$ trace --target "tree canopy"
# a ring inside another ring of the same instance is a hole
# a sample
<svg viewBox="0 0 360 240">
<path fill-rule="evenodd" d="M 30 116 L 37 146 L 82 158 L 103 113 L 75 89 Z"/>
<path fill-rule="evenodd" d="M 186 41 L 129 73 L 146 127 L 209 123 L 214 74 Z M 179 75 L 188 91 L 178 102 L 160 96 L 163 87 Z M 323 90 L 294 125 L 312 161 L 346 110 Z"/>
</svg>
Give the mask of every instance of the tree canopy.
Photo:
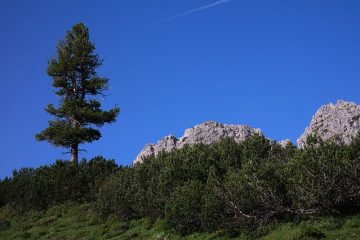
<svg viewBox="0 0 360 240">
<path fill-rule="evenodd" d="M 90 40 L 88 28 L 82 23 L 77 23 L 67 33 L 64 40 L 59 41 L 56 54 L 48 63 L 47 73 L 53 80 L 52 86 L 56 89 L 55 94 L 59 96 L 59 106 L 57 107 L 52 104 L 48 105 L 45 110 L 50 114 L 54 116 L 54 120 L 49 121 L 49 126 L 39 134 L 36 134 L 36 139 L 40 141 L 45 140 L 58 147 L 70 148 L 73 162 L 78 163 L 78 145 L 85 142 L 91 142 L 100 138 L 101 134 L 98 128 L 105 124 L 114 122 L 119 112 L 119 108 L 115 107 L 107 111 L 101 109 L 100 97 L 104 97 L 104 93 L 108 88 L 109 79 L 97 75 L 96 69 L 102 65 L 102 61 L 95 52 L 95 46 Z"/>
</svg>

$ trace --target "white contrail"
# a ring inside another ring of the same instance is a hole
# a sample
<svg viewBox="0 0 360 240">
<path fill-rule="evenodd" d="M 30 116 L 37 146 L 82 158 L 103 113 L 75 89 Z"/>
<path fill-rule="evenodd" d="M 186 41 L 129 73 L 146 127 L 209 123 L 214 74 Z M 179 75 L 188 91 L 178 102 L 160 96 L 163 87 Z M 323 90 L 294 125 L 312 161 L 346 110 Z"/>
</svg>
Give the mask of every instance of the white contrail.
<svg viewBox="0 0 360 240">
<path fill-rule="evenodd" d="M 178 18 L 192 14 L 196 12 L 204 10 L 218 5 L 226 3 L 232 0 L 221 0 L 207 5 L 192 9 L 188 11 L 171 16 L 171 17 L 159 20 L 153 24 L 155 24 L 170 21 Z"/>
</svg>

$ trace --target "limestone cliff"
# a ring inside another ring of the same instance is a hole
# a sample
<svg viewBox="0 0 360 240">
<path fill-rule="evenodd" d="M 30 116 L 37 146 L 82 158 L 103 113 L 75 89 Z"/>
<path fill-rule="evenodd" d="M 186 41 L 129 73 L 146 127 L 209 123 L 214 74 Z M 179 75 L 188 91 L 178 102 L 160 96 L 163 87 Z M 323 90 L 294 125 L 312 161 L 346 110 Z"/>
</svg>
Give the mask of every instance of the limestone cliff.
<svg viewBox="0 0 360 240">
<path fill-rule="evenodd" d="M 256 129 L 245 125 L 233 125 L 221 124 L 213 121 L 209 121 L 185 130 L 184 134 L 181 138 L 177 138 L 173 135 L 166 136 L 160 140 L 155 144 L 147 144 L 141 151 L 137 156 L 134 163 L 141 163 L 144 157 L 151 155 L 156 155 L 160 152 L 164 151 L 169 152 L 175 149 L 179 149 L 188 144 L 192 145 L 199 143 L 210 144 L 224 138 L 228 137 L 233 139 L 237 142 L 241 142 L 248 138 L 255 133 L 262 134 L 260 129 Z"/>
<path fill-rule="evenodd" d="M 349 102 L 341 100 L 338 100 L 336 104 L 331 103 L 320 107 L 312 118 L 310 125 L 306 128 L 304 133 L 300 137 L 297 141 L 298 146 L 301 148 L 306 145 L 306 140 L 309 135 L 316 135 L 323 140 L 332 140 L 343 143 L 347 144 L 351 142 L 352 138 L 357 134 L 360 128 L 360 106 L 353 102 Z"/>
</svg>

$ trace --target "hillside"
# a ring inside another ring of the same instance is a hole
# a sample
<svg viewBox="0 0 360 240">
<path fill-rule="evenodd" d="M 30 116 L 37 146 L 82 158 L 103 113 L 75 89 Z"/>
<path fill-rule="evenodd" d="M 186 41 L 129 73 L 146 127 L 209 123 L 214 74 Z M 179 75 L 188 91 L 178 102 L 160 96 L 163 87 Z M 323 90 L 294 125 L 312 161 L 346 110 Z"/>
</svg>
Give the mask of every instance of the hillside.
<svg viewBox="0 0 360 240">
<path fill-rule="evenodd" d="M 358 239 L 360 228 L 359 222 L 360 204 L 360 134 L 353 130 L 351 141 L 336 141 L 332 138 L 327 139 L 314 130 L 307 138 L 306 144 L 299 148 L 288 142 L 284 144 L 266 138 L 260 131 L 232 125 L 221 125 L 212 121 L 189 130 L 186 139 L 175 141 L 175 146 L 192 139 L 196 142 L 166 151 L 162 151 L 142 158 L 141 163 L 130 166 L 118 166 L 114 160 L 107 160 L 100 156 L 88 160 L 84 159 L 77 165 L 71 162 L 59 160 L 52 164 L 35 168 L 25 168 L 14 171 L 12 177 L 0 180 L 0 239 L 82 239 L 226 239 L 230 238 L 241 239 L 308 239 L 317 238 L 340 239 Z M 326 117 L 328 125 L 338 122 L 337 118 Z M 342 133 L 339 129 L 337 136 L 348 136 L 348 132 Z M 352 119 L 352 113 L 346 110 L 346 116 Z M 199 133 L 199 128 L 208 130 Z"/>
<path fill-rule="evenodd" d="M 13 216 L 11 221 L 7 223 L 8 215 L 12 213 L 6 208 L 0 209 L 0 239 L 6 239 L 10 240 L 21 239 L 52 239 L 56 240 L 65 239 L 91 239 L 95 240 L 99 239 L 112 239 L 125 240 L 136 239 L 163 240 L 167 239 L 176 240 L 180 239 L 189 240 L 231 239 L 236 240 L 261 239 L 264 240 L 275 240 L 326 239 L 357 239 L 360 235 L 360 215 L 349 217 L 342 217 L 320 218 L 309 221 L 304 221 L 300 223 L 285 223 L 272 226 L 263 237 L 258 237 L 244 234 L 241 236 L 233 238 L 227 237 L 225 233 L 220 231 L 213 233 L 196 233 L 185 237 L 173 233 L 166 228 L 162 220 L 158 220 L 153 223 L 147 219 L 143 219 L 131 221 L 122 221 L 116 218 L 100 219 L 92 210 L 91 206 L 87 204 L 81 205 L 68 204 L 66 205 L 55 206 L 44 212 L 35 212 L 29 213 L 23 216 Z"/>
</svg>

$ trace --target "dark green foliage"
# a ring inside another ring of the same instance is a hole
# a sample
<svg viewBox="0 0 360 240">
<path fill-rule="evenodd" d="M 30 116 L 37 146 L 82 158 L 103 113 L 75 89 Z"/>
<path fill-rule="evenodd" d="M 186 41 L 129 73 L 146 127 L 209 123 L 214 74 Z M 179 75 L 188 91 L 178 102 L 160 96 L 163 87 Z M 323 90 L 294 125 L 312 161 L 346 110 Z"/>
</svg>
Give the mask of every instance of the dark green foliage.
<svg viewBox="0 0 360 240">
<path fill-rule="evenodd" d="M 81 162 L 78 167 L 68 162 L 59 161 L 52 165 L 33 169 L 23 169 L 14 172 L 13 177 L 0 182 L 1 204 L 10 204 L 18 210 L 45 209 L 51 205 L 69 201 L 84 202 L 95 202 L 97 212 L 109 219 L 115 218 L 125 220 L 147 218 L 149 227 L 160 218 L 165 218 L 167 227 L 181 234 L 205 231 L 218 231 L 230 236 L 239 235 L 245 231 L 255 236 L 263 234 L 280 221 L 301 219 L 318 214 L 341 214 L 355 212 L 360 210 L 360 137 L 355 138 L 350 145 L 339 145 L 329 142 L 322 142 L 314 137 L 309 140 L 310 145 L 304 149 L 298 149 L 290 144 L 284 148 L 277 144 L 266 139 L 262 136 L 256 135 L 239 144 L 230 139 L 225 139 L 210 145 L 199 144 L 145 159 L 143 164 L 119 169 L 114 163 L 98 157 L 88 162 Z M 302 238 L 323 237 L 322 232 L 307 226 L 301 233 Z"/>
<path fill-rule="evenodd" d="M 201 220 L 202 226 L 202 230 L 209 232 L 217 230 L 221 228 L 225 227 L 228 219 L 231 215 L 226 214 L 226 209 L 225 202 L 220 193 L 221 189 L 219 189 L 218 175 L 216 172 L 215 168 L 211 167 L 209 170 L 209 174 L 207 182 L 204 191 L 202 199 Z"/>
<path fill-rule="evenodd" d="M 262 136 L 257 135 L 240 144 L 235 143 L 232 139 L 226 139 L 211 145 L 200 144 L 192 146 L 186 146 L 169 154 L 164 153 L 144 160 L 144 163 L 129 169 L 126 177 L 122 174 L 113 177 L 105 183 L 98 198 L 98 204 L 103 207 L 100 212 L 117 215 L 124 217 L 123 210 L 119 211 L 118 206 L 122 209 L 131 210 L 131 216 L 138 218 L 146 216 L 152 219 L 165 216 L 165 206 L 167 206 L 169 219 L 169 203 L 176 201 L 173 194 L 186 184 L 195 181 L 203 186 L 199 202 L 197 226 L 192 225 L 192 229 L 210 231 L 234 226 L 234 220 L 238 222 L 232 203 L 236 203 L 242 201 L 237 198 L 235 202 L 229 198 L 229 194 L 255 196 L 257 192 L 243 193 L 238 190 L 247 191 L 247 188 L 235 187 L 236 191 L 232 194 L 223 180 L 232 172 L 243 171 L 250 175 L 254 172 L 263 178 L 264 188 L 271 186 L 280 196 L 275 199 L 270 199 L 274 202 L 280 199 L 279 204 L 282 204 L 285 188 L 281 181 L 279 176 L 273 179 L 272 175 L 285 160 L 286 156 L 290 156 L 294 150 L 291 146 L 286 150 L 270 142 Z M 253 202 L 254 197 L 249 204 L 248 208 L 262 206 L 261 212 L 267 210 L 261 203 Z M 189 226 L 183 226 L 183 234 Z M 267 185 L 269 178 L 271 182 Z M 277 165 L 272 165 L 273 161 Z"/>
<path fill-rule="evenodd" d="M 302 223 L 300 227 L 301 231 L 300 234 L 299 239 L 321 239 L 326 238 L 326 235 L 321 231 L 317 228 L 313 226 L 308 223 Z"/>
<path fill-rule="evenodd" d="M 294 206 L 302 209 L 329 210 L 333 211 L 337 209 L 358 207 L 360 198 L 359 194 L 360 190 L 360 180 L 359 176 L 360 168 L 360 146 L 358 137 L 350 146 L 343 146 L 330 142 L 323 142 L 317 141 L 317 147 L 309 147 L 302 151 L 288 163 L 286 170 L 287 170 L 288 190 L 293 200 Z"/>
<path fill-rule="evenodd" d="M 129 168 L 122 168 L 114 175 L 107 179 L 107 180 L 102 186 L 97 196 L 96 208 L 103 216 L 107 216 L 111 214 L 115 214 L 123 219 L 129 219 L 134 217 L 134 212 L 131 206 L 133 198 L 132 192 L 130 188 L 132 184 L 131 181 L 132 181 L 131 172 Z"/>
<path fill-rule="evenodd" d="M 176 188 L 174 192 L 169 200 L 166 205 L 165 220 L 168 226 L 173 229 L 179 233 L 185 235 L 197 231 L 201 230 L 201 221 L 202 199 L 204 192 L 204 186 L 201 182 L 197 181 L 191 181 L 180 187 Z"/>
<path fill-rule="evenodd" d="M 301 222 L 301 224 L 291 223 L 280 223 L 273 227 L 263 236 L 259 238 L 253 235 L 240 234 L 242 235 L 232 239 L 225 231 L 221 230 L 210 233 L 197 233 L 187 236 L 181 236 L 172 232 L 171 229 L 167 229 L 163 220 L 159 219 L 154 222 L 144 219 L 124 221 L 113 216 L 106 218 L 99 218 L 93 210 L 91 204 L 80 204 L 73 203 L 69 204 L 56 205 L 45 211 L 37 212 L 31 212 L 15 215 L 9 212 L 10 208 L 6 207 L 0 208 L 0 239 L 13 240 L 19 240 L 25 231 L 31 234 L 30 239 L 34 240 L 57 239 L 91 239 L 95 240 L 112 239 L 128 239 L 137 235 L 134 239 L 173 240 L 221 240 L 269 239 L 273 240 L 290 239 L 296 240 L 305 239 L 315 239 L 325 235 L 325 239 L 357 239 L 360 234 L 360 215 L 341 217 L 323 217 Z"/>
<path fill-rule="evenodd" d="M 0 181 L 0 207 L 4 205 L 8 202 L 8 196 L 10 188 L 10 180 L 7 176 L 5 179 L 1 180 Z"/>
<path fill-rule="evenodd" d="M 5 199 L 6 197 L 4 195 L 5 191 L 1 188 L 4 188 L 1 186 L 2 184 L 1 180 L 0 183 L 0 206 L 1 208 L 4 204 L 5 205 L 6 200 Z"/>
<path fill-rule="evenodd" d="M 241 169 L 229 169 L 225 177 L 223 189 L 223 197 L 230 212 L 232 212 L 234 221 L 229 224 L 236 228 L 242 227 L 253 228 L 266 224 L 273 219 L 281 217 L 287 214 L 290 206 L 290 202 L 287 196 L 286 185 L 284 181 L 282 170 L 286 162 L 286 156 L 291 156 L 290 148 L 283 149 L 278 145 L 271 143 L 267 140 L 257 136 L 249 140 L 244 142 L 245 154 Z"/>
<path fill-rule="evenodd" d="M 268 157 L 270 154 L 272 145 L 269 140 L 264 137 L 264 136 L 256 134 L 250 138 L 245 141 L 241 144 L 242 148 L 242 157 L 248 161 L 252 162 L 253 161 L 261 161 Z"/>
<path fill-rule="evenodd" d="M 0 231 L 4 230 L 10 227 L 11 226 L 11 222 L 8 220 L 0 220 Z"/>
<path fill-rule="evenodd" d="M 99 130 L 93 127 L 100 127 L 107 123 L 114 122 L 119 112 L 119 108 L 114 108 L 108 111 L 102 110 L 100 101 L 98 95 L 103 96 L 104 91 L 108 89 L 108 79 L 97 75 L 96 69 L 102 65 L 102 61 L 97 54 L 94 53 L 95 46 L 90 40 L 88 28 L 84 24 L 80 23 L 73 26 L 71 30 L 67 32 L 65 39 L 58 42 L 56 56 L 49 61 L 47 72 L 49 76 L 53 78 L 53 86 L 56 90 L 55 94 L 59 96 L 59 106 L 55 107 L 53 104 L 49 104 L 45 110 L 50 114 L 54 116 L 55 120 L 49 121 L 49 127 L 36 135 L 36 139 L 41 141 L 45 140 L 56 146 L 67 148 L 71 148 L 72 160 L 77 164 L 78 145 L 85 142 L 91 142 L 100 138 L 101 134 Z"/>
<path fill-rule="evenodd" d="M 11 179 L 7 180 L 8 187 L 6 191 L 6 203 L 15 207 L 15 209 L 21 212 L 33 209 L 38 210 L 45 209 L 52 205 L 70 201 L 79 202 L 87 202 L 95 200 L 97 192 L 105 179 L 117 170 L 117 166 L 114 161 L 107 161 L 101 157 L 96 157 L 87 162 L 84 159 L 77 167 L 70 162 L 64 161 L 59 161 L 49 166 L 43 166 L 36 169 L 25 168 L 18 171 L 14 171 Z"/>
<path fill-rule="evenodd" d="M 343 146 L 330 143 L 324 143 L 316 139 L 304 150 L 298 149 L 290 144 L 284 148 L 260 135 L 256 135 L 251 138 L 239 144 L 230 139 L 225 139 L 215 144 L 187 146 L 168 154 L 164 153 L 157 156 L 145 159 L 144 163 L 128 169 L 128 182 L 124 177 L 115 176 L 110 180 L 115 183 L 112 191 L 112 184 L 108 185 L 106 191 L 111 198 L 116 189 L 122 189 L 117 205 L 121 205 L 123 209 L 131 209 L 131 216 L 138 218 L 147 216 L 152 219 L 165 216 L 170 227 L 181 233 L 188 233 L 192 231 L 212 231 L 225 228 L 233 234 L 244 230 L 253 231 L 275 220 L 288 219 L 297 216 L 304 216 L 311 215 L 330 209 L 340 211 L 347 209 L 359 208 L 359 179 L 356 174 L 359 170 L 360 138 L 356 138 L 350 146 Z M 197 200 L 196 211 L 191 214 L 186 212 L 194 201 Z M 204 187 L 198 191 L 201 195 L 191 195 L 190 191 L 195 189 L 196 184 Z M 117 212 L 110 209 L 109 214 Z M 196 218 L 196 224 L 190 220 Z M 181 206 L 180 202 L 188 203 Z M 183 208 L 183 213 L 178 209 Z"/>
<path fill-rule="evenodd" d="M 228 208 L 233 214 L 235 220 L 230 224 L 237 228 L 241 226 L 252 229 L 265 224 L 277 217 L 287 214 L 287 209 L 289 206 L 287 199 L 287 194 L 285 185 L 278 171 L 282 169 L 277 159 L 267 159 L 266 161 L 256 162 L 250 161 L 244 164 L 241 170 L 229 171 L 225 179 L 223 192 L 224 198 Z"/>
</svg>

